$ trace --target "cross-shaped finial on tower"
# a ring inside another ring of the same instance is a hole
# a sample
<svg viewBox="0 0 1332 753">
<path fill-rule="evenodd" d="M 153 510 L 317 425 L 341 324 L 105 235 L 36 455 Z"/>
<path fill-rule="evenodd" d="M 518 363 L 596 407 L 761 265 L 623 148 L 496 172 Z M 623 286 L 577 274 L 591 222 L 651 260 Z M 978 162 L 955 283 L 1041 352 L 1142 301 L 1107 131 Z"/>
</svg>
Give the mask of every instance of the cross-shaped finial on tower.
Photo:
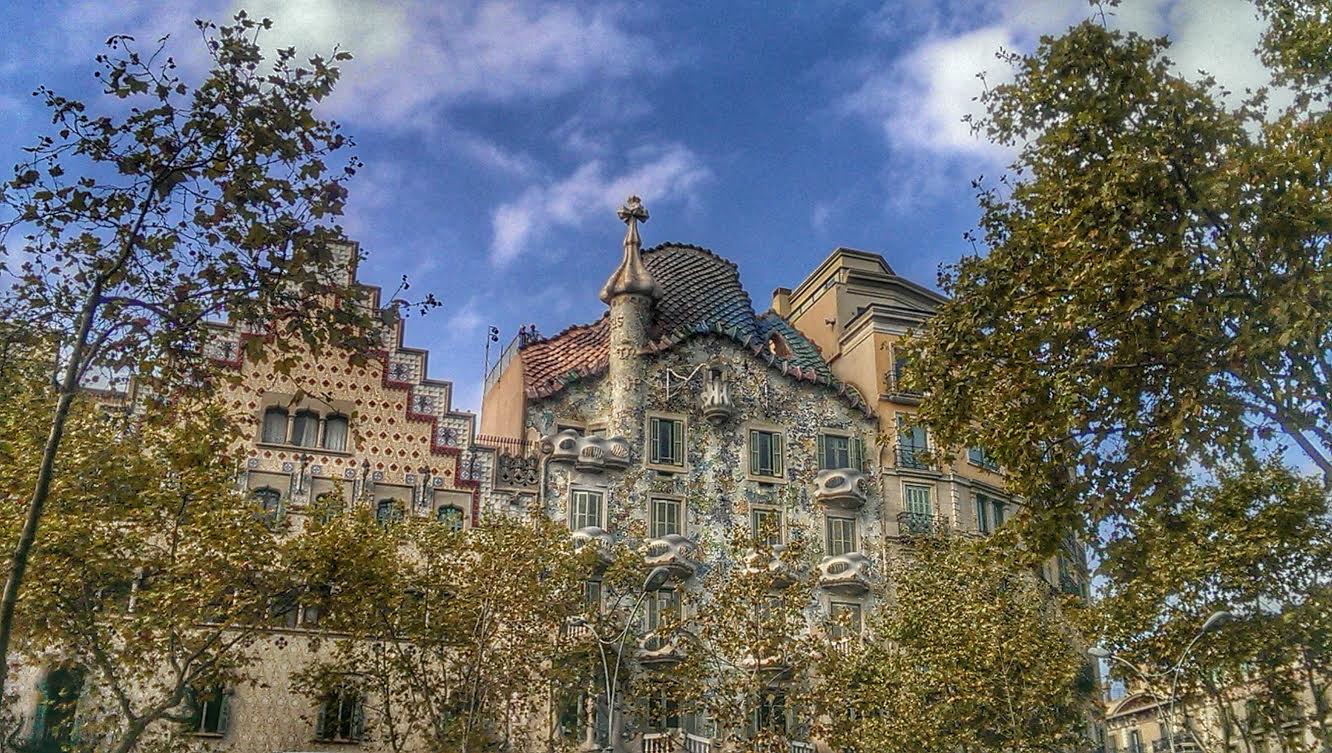
<svg viewBox="0 0 1332 753">
<path fill-rule="evenodd" d="M 640 257 L 641 242 L 638 230 L 638 223 L 647 221 L 649 214 L 638 196 L 631 195 L 617 211 L 617 215 L 627 226 L 623 244 L 624 256 L 620 266 L 603 287 L 600 296 L 603 301 L 609 303 L 612 298 L 625 293 L 633 293 L 646 294 L 653 298 L 660 297 L 661 291 L 644 265 Z"/>
</svg>

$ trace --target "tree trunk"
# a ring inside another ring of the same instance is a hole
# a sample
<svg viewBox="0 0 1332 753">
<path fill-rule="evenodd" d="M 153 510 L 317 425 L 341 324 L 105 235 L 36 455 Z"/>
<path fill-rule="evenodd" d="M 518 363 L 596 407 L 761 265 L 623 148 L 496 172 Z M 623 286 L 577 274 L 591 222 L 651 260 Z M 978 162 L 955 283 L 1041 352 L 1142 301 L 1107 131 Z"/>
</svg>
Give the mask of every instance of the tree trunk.
<svg viewBox="0 0 1332 753">
<path fill-rule="evenodd" d="M 88 294 L 76 326 L 77 330 L 59 388 L 59 396 L 40 464 L 36 482 L 22 532 L 13 552 L 0 604 L 0 698 L 6 689 L 9 665 L 9 649 L 18 596 L 53 478 L 55 459 L 61 443 L 72 401 L 76 395 L 89 335 L 100 301 L 107 275 L 99 274 Z"/>
</svg>

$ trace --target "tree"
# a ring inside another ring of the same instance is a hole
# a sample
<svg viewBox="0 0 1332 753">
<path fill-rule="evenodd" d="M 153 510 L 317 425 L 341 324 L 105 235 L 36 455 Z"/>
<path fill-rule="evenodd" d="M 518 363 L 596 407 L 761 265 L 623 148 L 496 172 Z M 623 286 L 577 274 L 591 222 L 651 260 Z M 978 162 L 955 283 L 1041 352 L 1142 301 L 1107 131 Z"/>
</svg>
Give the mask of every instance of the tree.
<svg viewBox="0 0 1332 753">
<path fill-rule="evenodd" d="M 735 529 L 728 547 L 703 579 L 701 590 L 689 595 L 687 617 L 676 626 L 666 626 L 664 633 L 688 652 L 684 668 L 673 670 L 681 698 L 695 698 L 696 711 L 704 712 L 724 746 L 747 751 L 789 751 L 792 741 L 809 742 L 814 725 L 812 669 L 821 645 L 811 623 L 816 575 L 809 538 L 794 528 L 787 544 L 772 544 L 771 532 Z"/>
<path fill-rule="evenodd" d="M 280 548 L 255 503 L 236 490 L 228 418 L 214 406 L 199 402 L 160 403 L 132 416 L 84 397 L 69 406 L 64 449 L 53 469 L 46 533 L 33 549 L 28 592 L 16 614 L 16 647 L 33 665 L 59 658 L 57 670 L 80 678 L 82 690 L 72 689 L 65 714 L 47 713 L 43 730 L 49 740 L 68 740 L 76 720 L 80 747 L 125 753 L 152 737 L 164 751 L 183 744 L 176 725 L 200 722 L 203 702 L 226 703 L 219 690 L 243 681 L 256 657 L 250 646 L 263 631 L 276 598 L 291 591 Z M 27 378 L 6 380 L 0 399 L 0 485 L 5 503 L 0 510 L 0 529 L 13 537 L 25 521 L 24 501 L 44 450 L 46 421 L 54 404 L 47 361 L 36 361 Z"/>
<path fill-rule="evenodd" d="M 26 508 L 27 520 L 16 536 L 0 607 L 0 655 L 7 656 L 20 589 L 51 488 L 72 404 L 85 380 L 128 373 L 159 394 L 208 384 L 212 358 L 237 356 L 213 351 L 204 319 L 223 315 L 254 336 L 243 343 L 247 358 L 297 345 L 316 351 L 331 344 L 359 353 L 374 345 L 373 313 L 347 273 L 348 251 L 335 220 L 345 206 L 345 181 L 360 164 L 352 157 L 342 169 L 330 169 L 327 161 L 350 144 L 336 124 L 319 118 L 314 108 L 333 88 L 345 51 L 298 64 L 293 48 L 278 50 L 273 60 L 263 56 L 258 38 L 271 24 L 239 13 L 230 27 L 198 22 L 213 66 L 196 88 L 183 82 L 161 44 L 150 54 L 140 54 L 130 36 L 111 36 L 97 73 L 105 94 L 118 100 L 114 115 L 92 116 L 85 104 L 42 88 L 37 92 L 51 112 L 54 133 L 42 136 L 0 191 L 0 243 L 11 256 L 5 267 L 17 279 L 0 300 L 0 315 L 17 327 L 38 327 L 58 337 L 61 362 L 55 405 Z M 5 686 L 7 665 L 0 662 L 0 690 Z M 277 357 L 279 368 L 295 356 Z"/>
<path fill-rule="evenodd" d="M 369 701 L 374 734 L 396 752 L 422 744 L 431 751 L 489 750 L 502 743 L 520 748 L 539 740 L 532 727 L 546 712 L 553 676 L 564 671 L 566 645 L 561 642 L 571 618 L 583 613 L 585 559 L 573 552 L 566 530 L 543 518 L 525 521 L 497 518 L 481 528 L 458 532 L 442 522 L 417 518 L 387 525 L 376 521 L 367 509 L 360 507 L 316 526 L 301 543 L 297 566 L 305 575 L 308 592 L 325 594 L 321 624 L 341 633 L 328 657 L 305 671 L 297 685 L 322 695 L 335 687 L 355 686 Z"/>
<path fill-rule="evenodd" d="M 1284 0 L 1262 0 L 1257 7 L 1270 24 L 1260 53 L 1295 95 L 1293 104 L 1277 109 L 1263 90 L 1247 92 L 1235 106 L 1209 75 L 1192 79 L 1171 70 L 1168 41 L 1110 30 L 1091 20 L 1041 41 L 1034 54 L 1007 56 L 1017 77 L 984 93 L 987 114 L 975 126 L 994 141 L 1017 148 L 1017 157 L 999 185 L 977 183 L 982 216 L 977 241 L 989 252 L 966 258 L 940 273 L 941 286 L 952 296 L 913 343 L 908 382 L 927 393 L 919 415 L 945 447 L 983 446 L 1004 467 L 1008 485 L 1029 504 L 1045 552 L 1070 525 L 1088 524 L 1178 495 L 1192 470 L 1286 446 L 1332 486 L 1332 261 L 1328 245 L 1332 206 L 1327 155 L 1332 139 L 1332 116 L 1323 105 L 1332 77 L 1325 46 L 1332 24 L 1323 5 Z"/>
<path fill-rule="evenodd" d="M 891 592 L 872 620 L 862 648 L 853 652 L 825 651 L 819 665 L 819 707 L 825 719 L 825 739 L 835 749 L 849 748 L 867 753 L 1016 751 L 1078 750 L 1085 740 L 1095 688 L 1080 625 L 1084 618 L 1080 599 L 1056 594 L 1048 585 L 989 542 L 976 542 L 950 536 L 923 538 L 895 558 L 890 569 Z"/>
<path fill-rule="evenodd" d="M 1268 460 L 1223 469 L 1215 480 L 1194 482 L 1181 497 L 1157 504 L 1131 526 L 1116 530 L 1107 546 L 1104 597 L 1100 603 L 1108 648 L 1151 677 L 1139 677 L 1117 661 L 1111 669 L 1163 700 L 1168 698 L 1176 663 L 1209 615 L 1222 608 L 1242 615 L 1199 641 L 1177 677 L 1180 703 L 1192 712 L 1205 711 L 1219 723 L 1186 724 L 1182 713 L 1174 722 L 1179 734 L 1191 733 L 1205 750 L 1258 750 L 1264 730 L 1279 730 L 1297 709 L 1299 728 L 1312 728 L 1323 752 L 1332 749 L 1332 717 L 1327 698 L 1332 682 L 1332 527 L 1321 485 Z M 1291 753 L 1305 750 L 1278 736 L 1274 746 Z"/>
</svg>

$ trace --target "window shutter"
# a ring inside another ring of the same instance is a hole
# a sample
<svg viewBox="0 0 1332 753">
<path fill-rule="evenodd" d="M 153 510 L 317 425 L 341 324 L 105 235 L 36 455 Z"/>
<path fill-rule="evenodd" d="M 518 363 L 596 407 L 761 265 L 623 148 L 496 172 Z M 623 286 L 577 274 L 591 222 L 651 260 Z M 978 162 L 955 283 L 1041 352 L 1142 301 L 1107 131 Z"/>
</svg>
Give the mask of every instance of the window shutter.
<svg viewBox="0 0 1332 753">
<path fill-rule="evenodd" d="M 354 705 L 352 721 L 351 738 L 356 741 L 360 741 L 363 737 L 364 725 L 364 699 L 358 692 L 352 696 Z"/>
<path fill-rule="evenodd" d="M 784 472 L 783 435 L 777 431 L 772 434 L 772 472 L 774 476 L 782 476 Z"/>
<path fill-rule="evenodd" d="M 679 465 L 684 465 L 683 448 L 684 421 L 679 421 L 674 423 L 673 440 L 673 453 L 672 462 Z"/>
<path fill-rule="evenodd" d="M 863 470 L 864 458 L 863 439 L 854 436 L 851 440 L 849 450 L 851 467 L 856 470 Z"/>
<path fill-rule="evenodd" d="M 660 442 L 659 438 L 660 434 L 660 419 L 653 417 L 649 419 L 649 442 L 650 446 L 649 451 L 650 456 L 649 461 L 653 463 L 660 462 L 659 452 Z"/>
<path fill-rule="evenodd" d="M 219 693 L 219 708 L 217 730 L 217 734 L 225 734 L 228 727 L 230 711 L 230 692 L 225 689 L 221 689 Z"/>
<path fill-rule="evenodd" d="M 817 460 L 819 469 L 827 469 L 832 466 L 827 462 L 826 443 L 826 436 L 820 433 L 817 437 Z"/>
<path fill-rule="evenodd" d="M 761 467 L 760 462 L 758 435 L 757 431 L 751 430 L 749 433 L 750 459 L 750 473 L 756 475 L 760 474 Z"/>
<path fill-rule="evenodd" d="M 327 730 L 328 712 L 330 703 L 328 699 L 323 699 L 319 704 L 315 727 L 315 735 L 316 739 L 323 740 L 332 739 Z"/>
</svg>

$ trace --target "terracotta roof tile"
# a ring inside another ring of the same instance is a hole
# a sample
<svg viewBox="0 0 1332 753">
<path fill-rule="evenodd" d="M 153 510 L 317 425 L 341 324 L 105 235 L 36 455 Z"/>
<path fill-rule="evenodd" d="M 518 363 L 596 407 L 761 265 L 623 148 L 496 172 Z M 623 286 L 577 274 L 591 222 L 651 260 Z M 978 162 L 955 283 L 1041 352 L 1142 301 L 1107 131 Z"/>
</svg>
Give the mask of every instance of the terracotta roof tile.
<svg viewBox="0 0 1332 753">
<path fill-rule="evenodd" d="M 643 251 L 643 261 L 660 287 L 663 295 L 656 303 L 645 352 L 661 352 L 696 335 L 714 333 L 733 339 L 773 367 L 794 378 L 824 384 L 844 395 L 846 387 L 835 379 L 818 349 L 785 319 L 770 311 L 760 316 L 755 313 L 751 299 L 741 285 L 736 265 L 705 248 L 681 243 L 666 243 Z M 604 372 L 608 365 L 609 324 L 607 315 L 592 324 L 573 326 L 550 338 L 522 346 L 525 391 L 533 398 L 558 393 L 568 383 Z M 791 352 L 788 358 L 778 358 L 765 347 L 773 333 L 779 334 Z"/>
</svg>

